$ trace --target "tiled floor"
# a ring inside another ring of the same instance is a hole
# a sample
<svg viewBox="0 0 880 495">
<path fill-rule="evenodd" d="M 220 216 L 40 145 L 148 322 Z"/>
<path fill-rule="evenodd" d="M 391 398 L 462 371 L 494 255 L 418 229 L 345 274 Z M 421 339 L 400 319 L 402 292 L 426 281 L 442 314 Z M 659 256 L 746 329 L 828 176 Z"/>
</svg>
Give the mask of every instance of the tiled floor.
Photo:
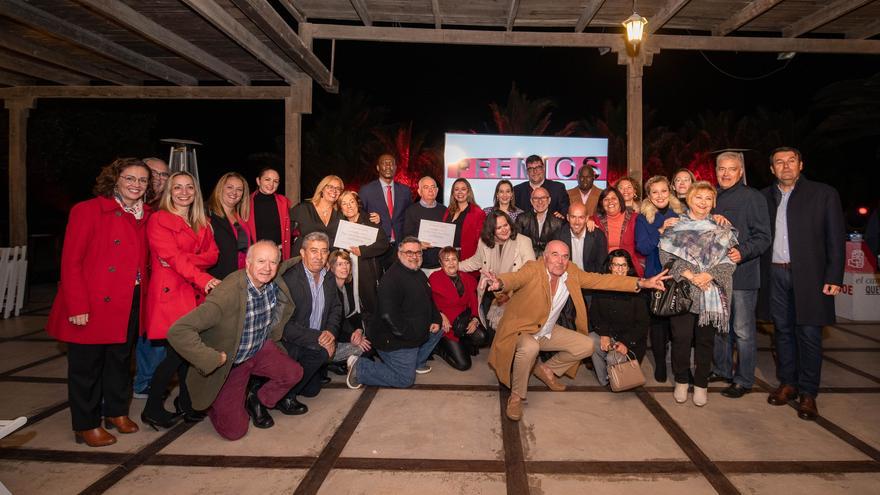
<svg viewBox="0 0 880 495">
<path fill-rule="evenodd" d="M 591 372 L 582 368 L 567 392 L 553 393 L 533 379 L 522 422 L 513 424 L 502 415 L 506 392 L 501 390 L 482 353 L 468 372 L 458 372 L 435 359 L 432 373 L 419 376 L 413 390 L 346 389 L 340 376 L 316 398 L 305 400 L 311 412 L 294 418 L 274 413 L 276 426 L 268 430 L 253 429 L 239 442 L 221 440 L 207 422 L 157 432 L 147 428 L 136 434 L 120 436 L 117 445 L 98 450 L 73 443 L 67 402 L 65 349 L 46 337 L 44 311 L 0 323 L 0 418 L 27 416 L 30 424 L 0 442 L 0 480 L 14 495 L 95 493 L 240 494 L 246 493 L 359 494 L 492 494 L 655 493 L 686 494 L 786 493 L 797 487 L 798 494 L 880 494 L 880 324 L 842 323 L 825 329 L 826 353 L 819 404 L 822 417 L 814 423 L 799 420 L 793 407 L 769 407 L 765 392 L 777 384 L 769 335 L 759 334 L 758 383 L 754 392 L 738 400 L 725 399 L 714 383 L 707 407 L 673 403 L 670 383 L 654 383 L 651 358 L 642 364 L 649 383 L 638 391 L 614 394 L 599 386 Z M 130 414 L 137 419 L 144 402 L 134 400 Z"/>
</svg>

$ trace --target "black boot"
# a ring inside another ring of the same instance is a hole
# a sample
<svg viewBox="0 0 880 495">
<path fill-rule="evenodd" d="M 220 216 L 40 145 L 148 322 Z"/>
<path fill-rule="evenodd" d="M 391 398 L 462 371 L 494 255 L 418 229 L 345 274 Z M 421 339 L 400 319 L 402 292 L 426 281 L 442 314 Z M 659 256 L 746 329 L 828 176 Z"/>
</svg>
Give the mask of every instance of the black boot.
<svg viewBox="0 0 880 495">
<path fill-rule="evenodd" d="M 245 407 L 255 427 L 263 429 L 274 427 L 274 421 L 265 406 L 260 401 L 255 391 L 252 391 L 248 393 L 245 404 Z"/>
<path fill-rule="evenodd" d="M 295 396 L 289 395 L 280 400 L 279 400 L 274 408 L 286 415 L 300 415 L 308 413 L 308 407 L 304 404 L 298 401 Z"/>
</svg>

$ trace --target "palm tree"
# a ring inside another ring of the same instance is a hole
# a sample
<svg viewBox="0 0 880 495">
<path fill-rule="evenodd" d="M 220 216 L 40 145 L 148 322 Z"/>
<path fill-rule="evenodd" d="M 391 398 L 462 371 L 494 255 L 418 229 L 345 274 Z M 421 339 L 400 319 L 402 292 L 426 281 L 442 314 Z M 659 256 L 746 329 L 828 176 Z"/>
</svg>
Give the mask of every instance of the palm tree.
<svg viewBox="0 0 880 495">
<path fill-rule="evenodd" d="M 515 83 L 513 83 L 505 106 L 494 102 L 490 103 L 489 107 L 497 134 L 538 136 L 547 134 L 551 124 L 552 110 L 557 104 L 550 98 L 531 99 L 526 95 L 518 90 Z M 579 124 L 575 122 L 569 122 L 560 130 L 552 134 L 558 136 L 570 136 L 576 132 Z"/>
<path fill-rule="evenodd" d="M 397 159 L 397 175 L 395 180 L 405 184 L 415 193 L 418 187 L 418 180 L 422 177 L 427 175 L 433 177 L 442 187 L 443 179 L 443 164 L 442 153 L 439 148 L 428 143 L 426 132 L 413 132 L 413 122 L 409 123 L 376 128 L 371 132 L 374 140 L 367 148 L 371 151 L 371 157 L 384 152 L 391 152 Z M 358 178 L 362 183 L 371 180 L 375 174 L 371 167 Z"/>
</svg>

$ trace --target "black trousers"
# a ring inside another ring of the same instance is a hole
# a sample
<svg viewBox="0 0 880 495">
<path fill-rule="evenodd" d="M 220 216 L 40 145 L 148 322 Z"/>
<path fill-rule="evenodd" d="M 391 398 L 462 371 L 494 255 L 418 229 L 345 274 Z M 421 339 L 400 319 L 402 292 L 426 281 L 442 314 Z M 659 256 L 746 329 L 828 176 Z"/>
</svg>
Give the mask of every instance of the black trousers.
<svg viewBox="0 0 880 495">
<path fill-rule="evenodd" d="M 481 326 L 473 333 L 462 336 L 458 341 L 454 341 L 445 337 L 441 338 L 434 350 L 434 352 L 446 361 L 449 365 L 457 370 L 462 371 L 470 369 L 472 362 L 471 356 L 479 353 L 478 349 L 482 347 L 486 347 L 490 345 L 494 337 L 494 331 L 486 329 Z"/>
<path fill-rule="evenodd" d="M 149 395 L 143 411 L 152 418 L 161 418 L 164 410 L 164 403 L 167 390 L 175 373 L 178 375 L 179 386 L 178 405 L 182 411 L 189 412 L 193 410 L 191 401 L 186 383 L 186 376 L 190 365 L 177 353 L 171 345 L 166 342 L 166 357 L 157 367 L 149 386 Z"/>
<path fill-rule="evenodd" d="M 688 374 L 690 370 L 690 356 L 691 348 L 693 344 L 695 369 L 693 374 L 695 386 L 704 388 L 708 386 L 708 377 L 711 371 L 716 329 L 711 326 L 697 326 L 698 315 L 691 313 L 670 317 L 672 344 L 672 368 L 676 383 L 688 383 Z"/>
<path fill-rule="evenodd" d="M 670 321 L 668 317 L 660 317 L 651 315 L 649 332 L 653 357 L 657 369 L 665 369 L 665 364 L 667 345 L 670 339 Z"/>
<path fill-rule="evenodd" d="M 140 285 L 135 287 L 128 325 L 126 342 L 116 344 L 68 344 L 68 391 L 73 431 L 81 431 L 97 428 L 100 424 L 102 416 L 113 417 L 128 415 L 131 390 L 131 356 L 133 345 L 138 334 L 139 323 Z"/>
<path fill-rule="evenodd" d="M 329 355 L 323 348 L 317 349 L 312 349 L 287 342 L 283 342 L 284 347 L 288 350 L 288 355 L 302 366 L 303 370 L 303 376 L 299 383 L 292 388 L 287 397 L 294 398 L 298 395 L 302 395 L 306 397 L 313 397 L 319 394 L 321 387 L 321 382 L 322 374 L 318 371 L 329 362 Z"/>
</svg>

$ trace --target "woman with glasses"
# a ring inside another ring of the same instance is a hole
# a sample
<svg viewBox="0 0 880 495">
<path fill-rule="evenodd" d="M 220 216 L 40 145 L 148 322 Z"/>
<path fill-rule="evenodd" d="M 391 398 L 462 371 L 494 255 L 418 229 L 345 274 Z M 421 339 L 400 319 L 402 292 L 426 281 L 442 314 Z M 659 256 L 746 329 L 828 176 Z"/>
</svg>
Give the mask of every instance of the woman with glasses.
<svg viewBox="0 0 880 495">
<path fill-rule="evenodd" d="M 209 275 L 221 280 L 239 269 L 245 268 L 246 252 L 250 245 L 257 241 L 255 235 L 247 221 L 249 217 L 249 203 L 246 199 L 249 195 L 248 187 L 244 178 L 236 172 L 230 172 L 223 175 L 217 183 L 208 201 L 208 211 L 210 224 L 219 253 L 217 263 L 208 270 Z"/>
<path fill-rule="evenodd" d="M 323 232 L 329 237 L 332 248 L 339 220 L 344 219 L 338 209 L 337 201 L 344 188 L 342 179 L 334 175 L 328 175 L 319 182 L 311 199 L 302 202 L 294 207 L 290 213 L 293 229 L 299 233 L 294 242 L 292 256 L 298 256 L 302 247 L 304 237 L 313 232 Z"/>
<path fill-rule="evenodd" d="M 152 210 L 144 204 L 151 199 L 150 170 L 140 159 L 120 158 L 102 169 L 93 190 L 96 197 L 76 204 L 71 210 L 64 240 L 61 263 L 61 279 L 46 327 L 49 334 L 68 346 L 68 396 L 75 441 L 95 448 L 116 443 L 116 438 L 105 429 L 114 429 L 123 434 L 138 432 L 138 426 L 129 417 L 131 348 L 140 331 L 141 310 L 146 292 L 141 290 L 147 279 L 148 251 L 145 226 Z"/>
<path fill-rule="evenodd" d="M 453 183 L 448 207 L 443 220 L 456 225 L 454 241 L 454 247 L 460 248 L 461 259 L 467 259 L 475 254 L 486 215 L 476 203 L 472 187 L 467 179 L 459 178 Z"/>
<path fill-rule="evenodd" d="M 512 182 L 506 179 L 501 179 L 496 185 L 493 197 L 494 201 L 494 205 L 483 209 L 484 213 L 488 216 L 494 211 L 501 211 L 507 214 L 510 219 L 514 222 L 518 215 L 524 211 L 515 204 Z"/>
<path fill-rule="evenodd" d="M 277 193 L 280 181 L 280 177 L 277 171 L 268 167 L 261 170 L 256 181 L 257 189 L 251 194 L 249 207 L 250 215 L 248 221 L 250 228 L 254 233 L 257 240 L 271 240 L 281 247 L 282 255 L 282 261 L 291 257 L 291 221 L 290 214 L 291 202 L 283 195 Z M 293 254 L 299 254 L 297 249 Z"/>
<path fill-rule="evenodd" d="M 147 335 L 151 340 L 164 341 L 168 331 L 174 322 L 203 302 L 206 295 L 219 285 L 220 280 L 206 271 L 217 263 L 218 250 L 206 216 L 201 192 L 192 175 L 186 172 L 176 172 L 170 177 L 159 204 L 159 211 L 151 217 L 146 229 L 151 253 L 151 278 L 148 292 L 146 317 Z M 155 429 L 172 427 L 182 417 L 191 422 L 202 420 L 205 414 L 193 410 L 186 384 L 188 365 L 171 346 L 166 346 L 166 356 L 156 369 L 149 387 L 149 395 L 140 419 Z M 180 393 L 175 400 L 176 413 L 169 413 L 164 406 L 166 392 L 176 371 L 178 377 Z"/>
<path fill-rule="evenodd" d="M 589 309 L 589 319 L 592 330 L 590 334 L 594 344 L 594 351 L 592 361 L 600 385 L 608 386 L 608 376 L 607 367 L 625 361 L 628 353 L 632 352 L 636 360 L 641 362 L 645 355 L 649 320 L 648 307 L 645 297 L 640 293 L 608 292 L 594 292 Z M 621 248 L 610 252 L 605 263 L 605 273 L 626 276 L 637 276 L 635 266 L 629 253 Z"/>
<path fill-rule="evenodd" d="M 377 289 L 379 280 L 382 274 L 380 260 L 389 248 L 389 244 L 387 236 L 379 223 L 373 223 L 368 215 L 364 214 L 363 205 L 358 194 L 353 191 L 345 191 L 339 196 L 338 205 L 344 220 L 378 229 L 376 240 L 372 244 L 347 247 L 350 254 L 351 269 L 353 278 L 353 299 L 358 311 L 363 314 L 363 320 L 369 322 L 376 310 L 377 302 Z"/>
</svg>

